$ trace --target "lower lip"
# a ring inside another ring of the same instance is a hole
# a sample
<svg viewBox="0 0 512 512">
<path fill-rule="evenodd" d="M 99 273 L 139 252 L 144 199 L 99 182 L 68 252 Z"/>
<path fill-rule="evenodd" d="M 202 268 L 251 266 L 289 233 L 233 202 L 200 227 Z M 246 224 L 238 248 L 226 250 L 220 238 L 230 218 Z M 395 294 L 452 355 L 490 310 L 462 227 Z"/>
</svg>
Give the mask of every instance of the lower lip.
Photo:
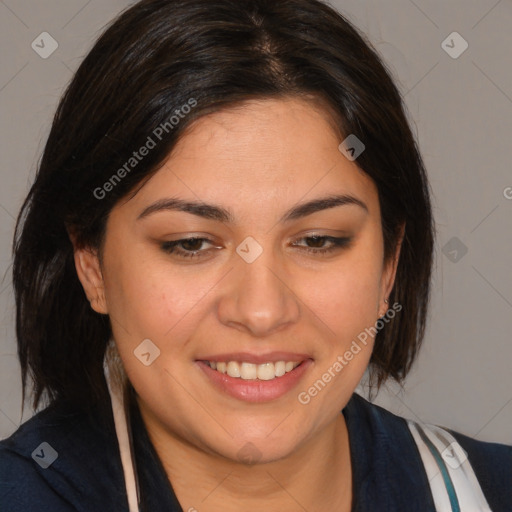
<svg viewBox="0 0 512 512">
<path fill-rule="evenodd" d="M 214 385 L 222 391 L 233 397 L 244 401 L 257 403 L 270 401 L 279 398 L 292 390 L 297 384 L 312 363 L 311 358 L 304 361 L 293 370 L 280 377 L 277 377 L 271 380 L 245 380 L 241 378 L 234 378 L 214 370 L 206 363 L 202 361 L 196 361 L 199 366 Z"/>
</svg>

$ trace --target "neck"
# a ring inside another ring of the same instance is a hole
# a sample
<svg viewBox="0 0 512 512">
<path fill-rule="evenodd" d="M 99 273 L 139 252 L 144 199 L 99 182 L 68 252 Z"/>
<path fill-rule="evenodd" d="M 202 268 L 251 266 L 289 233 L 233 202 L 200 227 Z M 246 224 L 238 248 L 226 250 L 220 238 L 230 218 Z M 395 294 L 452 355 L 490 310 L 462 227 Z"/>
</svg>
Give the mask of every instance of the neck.
<svg viewBox="0 0 512 512">
<path fill-rule="evenodd" d="M 348 433 L 343 414 L 339 414 L 326 428 L 285 458 L 263 464 L 246 464 L 203 451 L 181 438 L 175 436 L 163 427 L 143 404 L 139 403 L 140 411 L 152 443 L 162 463 L 176 495 L 184 511 L 206 510 L 210 512 L 264 509 L 269 512 L 278 511 L 331 510 L 350 511 L 352 496 L 352 479 Z"/>
</svg>

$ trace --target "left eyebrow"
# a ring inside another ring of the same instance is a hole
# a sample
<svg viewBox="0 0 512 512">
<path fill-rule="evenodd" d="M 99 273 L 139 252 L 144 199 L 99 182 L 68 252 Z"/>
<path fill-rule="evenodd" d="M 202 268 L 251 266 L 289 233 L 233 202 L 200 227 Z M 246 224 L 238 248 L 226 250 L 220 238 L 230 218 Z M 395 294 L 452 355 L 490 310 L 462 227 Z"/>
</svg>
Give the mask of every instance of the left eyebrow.
<svg viewBox="0 0 512 512">
<path fill-rule="evenodd" d="M 312 214 L 316 212 L 340 206 L 349 205 L 356 205 L 362 208 L 368 213 L 368 207 L 363 201 L 353 196 L 345 194 L 340 195 L 333 195 L 322 198 L 312 200 L 298 205 L 289 210 L 281 219 L 280 222 L 286 222 L 299 219 Z"/>
<path fill-rule="evenodd" d="M 180 211 L 192 214 L 200 217 L 225 223 L 234 223 L 234 216 L 230 211 L 222 207 L 198 201 L 187 201 L 175 198 L 167 198 L 158 201 L 145 208 L 139 215 L 137 219 L 138 220 L 160 211 Z M 288 222 L 299 219 L 320 211 L 346 205 L 356 205 L 368 212 L 368 208 L 364 202 L 354 196 L 343 194 L 341 195 L 332 195 L 325 197 L 312 200 L 295 206 L 286 212 L 280 220 L 280 222 Z"/>
</svg>

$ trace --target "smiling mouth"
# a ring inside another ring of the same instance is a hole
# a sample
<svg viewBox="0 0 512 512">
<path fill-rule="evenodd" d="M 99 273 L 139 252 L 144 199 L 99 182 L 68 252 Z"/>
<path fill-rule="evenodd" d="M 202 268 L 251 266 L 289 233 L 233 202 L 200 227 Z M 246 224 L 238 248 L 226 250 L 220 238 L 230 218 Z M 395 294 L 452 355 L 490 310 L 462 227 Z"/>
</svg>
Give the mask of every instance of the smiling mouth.
<svg viewBox="0 0 512 512">
<path fill-rule="evenodd" d="M 222 374 L 226 374 L 233 378 L 239 378 L 245 380 L 254 380 L 269 381 L 283 376 L 293 370 L 303 362 L 282 361 L 272 362 L 268 362 L 261 364 L 257 364 L 245 362 L 230 361 L 226 362 L 202 361 L 212 369 Z"/>
</svg>

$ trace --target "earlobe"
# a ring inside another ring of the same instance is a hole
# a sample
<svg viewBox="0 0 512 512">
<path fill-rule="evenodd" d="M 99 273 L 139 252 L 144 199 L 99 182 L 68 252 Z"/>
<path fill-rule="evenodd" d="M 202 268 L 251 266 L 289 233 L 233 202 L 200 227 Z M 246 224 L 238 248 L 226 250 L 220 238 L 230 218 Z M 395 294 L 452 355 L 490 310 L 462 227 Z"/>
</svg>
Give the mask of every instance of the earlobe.
<svg viewBox="0 0 512 512">
<path fill-rule="evenodd" d="M 381 300 L 384 304 L 384 312 L 379 316 L 383 316 L 388 308 L 389 303 L 388 299 L 394 286 L 396 275 L 402 244 L 405 232 L 405 223 L 400 227 L 400 232 L 396 246 L 395 252 L 393 256 L 386 265 L 386 267 L 383 275 L 382 290 L 382 298 Z"/>
<path fill-rule="evenodd" d="M 87 247 L 83 249 L 75 249 L 74 254 L 75 267 L 80 281 L 93 310 L 101 314 L 108 314 L 108 310 L 105 296 L 104 283 L 100 262 L 96 252 Z"/>
</svg>

